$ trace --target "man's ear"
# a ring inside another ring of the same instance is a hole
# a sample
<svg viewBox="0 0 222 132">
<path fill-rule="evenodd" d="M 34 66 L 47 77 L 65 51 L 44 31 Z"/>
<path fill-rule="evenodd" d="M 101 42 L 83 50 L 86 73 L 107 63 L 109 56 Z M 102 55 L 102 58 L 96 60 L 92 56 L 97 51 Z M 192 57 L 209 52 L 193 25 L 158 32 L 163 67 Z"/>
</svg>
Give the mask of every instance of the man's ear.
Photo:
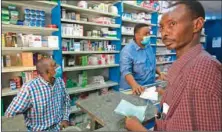
<svg viewBox="0 0 222 132">
<path fill-rule="evenodd" d="M 199 17 L 193 21 L 193 27 L 194 25 L 193 32 L 195 33 L 200 32 L 204 25 L 204 19 L 201 17 Z"/>
</svg>

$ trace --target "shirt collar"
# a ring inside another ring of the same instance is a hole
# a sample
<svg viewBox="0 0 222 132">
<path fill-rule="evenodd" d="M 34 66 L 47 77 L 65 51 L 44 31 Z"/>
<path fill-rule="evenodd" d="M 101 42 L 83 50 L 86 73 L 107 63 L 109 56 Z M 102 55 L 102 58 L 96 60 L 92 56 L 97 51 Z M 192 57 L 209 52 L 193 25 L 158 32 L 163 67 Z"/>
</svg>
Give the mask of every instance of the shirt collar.
<svg viewBox="0 0 222 132">
<path fill-rule="evenodd" d="M 38 77 L 43 84 L 52 86 L 52 85 L 39 75 Z M 55 81 L 53 87 L 55 85 L 56 79 Z"/>
<path fill-rule="evenodd" d="M 171 85 L 180 73 L 183 68 L 188 62 L 196 57 L 202 50 L 202 46 L 203 45 L 199 44 L 195 46 L 188 51 L 177 60 L 174 62 L 168 72 L 167 79 L 168 80 Z"/>
<path fill-rule="evenodd" d="M 137 51 L 140 50 L 141 50 L 145 49 L 149 46 L 147 45 L 146 44 L 144 48 L 139 47 L 137 43 L 136 44 L 135 40 L 132 40 L 132 42 L 135 47 Z"/>
</svg>

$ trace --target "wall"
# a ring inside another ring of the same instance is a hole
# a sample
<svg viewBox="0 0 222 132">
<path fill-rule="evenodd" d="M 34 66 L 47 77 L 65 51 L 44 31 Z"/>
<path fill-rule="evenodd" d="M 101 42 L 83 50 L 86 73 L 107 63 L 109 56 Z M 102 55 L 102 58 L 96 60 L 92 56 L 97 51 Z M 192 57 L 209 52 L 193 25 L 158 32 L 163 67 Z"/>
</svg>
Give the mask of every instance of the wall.
<svg viewBox="0 0 222 132">
<path fill-rule="evenodd" d="M 206 21 L 205 26 L 205 33 L 207 36 L 206 41 L 207 39 L 206 49 L 211 55 L 215 55 L 220 62 L 222 63 L 222 47 L 218 48 L 212 48 L 212 41 L 213 37 L 222 37 L 222 21 L 221 19 L 219 20 L 210 20 Z"/>
</svg>

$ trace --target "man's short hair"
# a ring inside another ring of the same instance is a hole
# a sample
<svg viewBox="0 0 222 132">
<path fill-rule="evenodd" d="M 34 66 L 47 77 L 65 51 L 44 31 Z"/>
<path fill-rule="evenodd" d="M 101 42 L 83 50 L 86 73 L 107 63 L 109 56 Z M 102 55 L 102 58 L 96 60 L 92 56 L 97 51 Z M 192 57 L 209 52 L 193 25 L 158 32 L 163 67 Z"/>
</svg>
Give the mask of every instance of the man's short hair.
<svg viewBox="0 0 222 132">
<path fill-rule="evenodd" d="M 39 60 L 38 61 L 36 65 L 36 69 L 38 73 L 38 74 L 42 75 L 48 72 L 49 67 L 50 65 L 49 60 L 53 60 L 52 59 L 48 57 L 44 57 Z"/>
<path fill-rule="evenodd" d="M 184 4 L 187 8 L 188 9 L 189 9 L 193 19 L 200 17 L 201 17 L 205 19 L 205 11 L 202 5 L 199 1 L 195 0 L 179 0 L 181 1 L 177 1 L 169 5 L 169 8 L 182 4 Z"/>
<path fill-rule="evenodd" d="M 149 25 L 142 23 L 138 24 L 136 24 L 134 28 L 134 38 L 135 40 L 135 35 L 141 28 L 145 27 L 149 27 Z"/>
</svg>

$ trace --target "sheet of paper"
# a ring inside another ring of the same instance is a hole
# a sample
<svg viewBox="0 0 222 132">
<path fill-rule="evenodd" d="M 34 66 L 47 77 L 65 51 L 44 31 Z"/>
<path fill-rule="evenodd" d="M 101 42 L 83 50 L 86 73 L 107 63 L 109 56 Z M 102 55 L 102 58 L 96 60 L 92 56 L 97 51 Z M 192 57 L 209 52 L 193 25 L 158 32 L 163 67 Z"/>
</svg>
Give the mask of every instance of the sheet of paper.
<svg viewBox="0 0 222 132">
<path fill-rule="evenodd" d="M 114 111 L 118 114 L 125 116 L 136 116 L 141 122 L 143 121 L 145 117 L 145 113 L 146 109 L 147 106 L 136 106 L 132 104 L 125 100 L 121 100 L 121 101 Z"/>
<path fill-rule="evenodd" d="M 146 89 L 145 90 L 140 96 L 140 98 L 152 100 L 157 101 L 158 99 L 158 92 L 156 92 L 156 87 L 154 86 Z"/>
</svg>

